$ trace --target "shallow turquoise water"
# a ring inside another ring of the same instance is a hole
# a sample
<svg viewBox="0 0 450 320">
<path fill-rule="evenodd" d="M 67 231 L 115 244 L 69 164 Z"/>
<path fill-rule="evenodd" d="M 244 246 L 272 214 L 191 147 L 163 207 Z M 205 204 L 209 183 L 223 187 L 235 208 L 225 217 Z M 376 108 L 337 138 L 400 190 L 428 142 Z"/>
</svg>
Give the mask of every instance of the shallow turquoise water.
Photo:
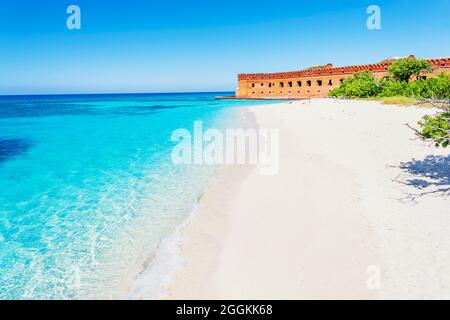
<svg viewBox="0 0 450 320">
<path fill-rule="evenodd" d="M 214 100 L 214 94 L 151 94 L 147 95 L 120 95 L 0 97 L 0 299 L 118 298 L 156 249 L 162 238 L 169 236 L 183 222 L 194 207 L 199 196 L 216 173 L 217 168 L 209 166 L 177 166 L 172 163 L 170 155 L 174 143 L 170 139 L 172 131 L 178 128 L 192 129 L 194 120 L 203 120 L 205 127 L 223 128 L 233 126 L 238 119 L 237 107 L 261 102 Z"/>
</svg>

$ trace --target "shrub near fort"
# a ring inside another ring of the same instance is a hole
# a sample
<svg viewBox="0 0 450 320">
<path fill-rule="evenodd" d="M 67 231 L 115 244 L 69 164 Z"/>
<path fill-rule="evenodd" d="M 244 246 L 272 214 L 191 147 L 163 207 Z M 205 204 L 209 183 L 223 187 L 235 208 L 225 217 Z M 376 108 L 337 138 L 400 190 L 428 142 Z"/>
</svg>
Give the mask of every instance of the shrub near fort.
<svg viewBox="0 0 450 320">
<path fill-rule="evenodd" d="M 435 77 L 429 78 L 425 80 L 421 79 L 409 83 L 410 89 L 410 94 L 412 97 L 443 100 L 448 100 L 450 96 L 450 74 L 442 73 Z"/>
<path fill-rule="evenodd" d="M 340 86 L 332 90 L 329 94 L 334 97 L 362 98 L 367 98 L 372 97 L 377 95 L 378 91 L 378 87 L 373 74 L 369 71 L 364 71 L 356 73 L 351 77 L 344 80 Z"/>
<path fill-rule="evenodd" d="M 388 97 L 401 96 L 410 97 L 410 92 L 409 83 L 404 81 L 398 81 L 392 78 L 387 78 L 379 81 L 378 86 L 378 91 L 377 96 L 380 97 Z"/>
<path fill-rule="evenodd" d="M 418 60 L 414 58 L 407 58 L 405 59 L 401 59 L 392 64 L 388 69 L 389 73 L 397 80 L 400 81 L 409 82 L 412 76 L 417 76 L 422 73 L 432 71 L 432 68 L 429 62 L 425 60 Z"/>
<path fill-rule="evenodd" d="M 335 97 L 360 98 L 383 97 L 391 97 L 400 96 L 421 99 L 437 99 L 442 100 L 449 99 L 450 95 L 450 78 L 449 74 L 443 73 L 435 77 L 425 79 L 421 78 L 414 81 L 406 81 L 404 79 L 420 75 L 422 72 L 431 70 L 428 62 L 423 60 L 407 59 L 401 59 L 394 63 L 389 69 L 391 76 L 380 80 L 376 81 L 372 73 L 368 71 L 357 73 L 343 81 L 341 85 L 330 92 L 329 95 Z"/>
</svg>

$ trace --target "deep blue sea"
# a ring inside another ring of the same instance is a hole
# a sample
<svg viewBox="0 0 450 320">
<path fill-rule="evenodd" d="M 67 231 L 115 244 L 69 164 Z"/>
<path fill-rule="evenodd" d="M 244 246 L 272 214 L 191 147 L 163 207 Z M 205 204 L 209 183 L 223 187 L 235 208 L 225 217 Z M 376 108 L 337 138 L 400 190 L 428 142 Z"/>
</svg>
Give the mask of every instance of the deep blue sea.
<svg viewBox="0 0 450 320">
<path fill-rule="evenodd" d="M 133 282 L 146 265 L 151 264 L 155 255 L 171 259 L 174 253 L 158 254 L 161 241 L 170 237 L 194 209 L 199 197 L 218 172 L 214 166 L 173 165 L 170 155 L 175 143 L 170 140 L 172 131 L 178 128 L 192 129 L 194 120 L 202 120 L 204 127 L 229 128 L 239 121 L 239 107 L 262 102 L 214 100 L 214 96 L 222 93 L 182 94 L 77 95 L 0 97 L 0 299 L 44 299 L 127 298 L 126 292 L 136 286 Z M 160 268 L 155 268 L 147 292 L 156 292 L 160 280 L 165 278 L 175 263 L 159 261 Z"/>
</svg>

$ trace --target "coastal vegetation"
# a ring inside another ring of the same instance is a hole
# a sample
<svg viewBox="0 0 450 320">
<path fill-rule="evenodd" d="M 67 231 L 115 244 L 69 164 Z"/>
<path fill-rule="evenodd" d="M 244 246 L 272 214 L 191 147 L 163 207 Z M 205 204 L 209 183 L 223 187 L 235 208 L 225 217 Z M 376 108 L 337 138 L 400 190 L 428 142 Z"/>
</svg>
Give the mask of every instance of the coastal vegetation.
<svg viewBox="0 0 450 320">
<path fill-rule="evenodd" d="M 428 61 L 408 58 L 398 60 L 388 68 L 389 75 L 379 80 L 376 80 L 374 74 L 369 71 L 359 72 L 344 80 L 340 86 L 332 90 L 329 95 L 333 97 L 346 98 L 359 98 L 380 100 L 386 103 L 406 105 L 410 105 L 425 101 L 432 104 L 432 106 L 439 108 L 439 112 L 432 116 L 424 116 L 418 123 L 420 130 L 415 130 L 418 137 L 424 140 L 432 141 L 437 146 L 446 147 L 450 145 L 450 110 L 449 106 L 450 92 L 450 75 L 446 73 L 442 73 L 434 77 L 426 77 L 422 75 L 433 70 Z M 433 103 L 440 100 L 439 104 Z"/>
<path fill-rule="evenodd" d="M 374 74 L 369 71 L 359 72 L 344 80 L 340 86 L 332 90 L 329 95 L 333 97 L 356 98 L 375 98 L 398 97 L 407 97 L 415 99 L 448 99 L 450 95 L 450 76 L 446 73 L 442 73 L 434 77 L 427 78 L 420 75 L 431 70 L 431 66 L 427 60 L 406 59 L 401 59 L 392 64 L 388 69 L 389 75 L 380 80 L 376 80 Z M 415 76 L 416 81 L 409 81 Z"/>
<path fill-rule="evenodd" d="M 440 146 L 444 148 L 450 146 L 450 104 L 447 100 L 447 103 L 443 104 L 435 104 L 434 106 L 440 110 L 438 113 L 432 116 L 427 115 L 422 118 L 418 123 L 421 129 L 422 130 L 417 130 L 412 128 L 416 133 L 418 137 L 425 141 L 430 141 L 434 143 L 438 147 Z"/>
<path fill-rule="evenodd" d="M 422 73 L 432 71 L 432 68 L 429 62 L 425 60 L 417 60 L 413 58 L 408 58 L 406 59 L 401 59 L 393 63 L 388 69 L 389 73 L 397 80 L 400 81 L 409 82 L 412 76 L 417 76 Z"/>
</svg>

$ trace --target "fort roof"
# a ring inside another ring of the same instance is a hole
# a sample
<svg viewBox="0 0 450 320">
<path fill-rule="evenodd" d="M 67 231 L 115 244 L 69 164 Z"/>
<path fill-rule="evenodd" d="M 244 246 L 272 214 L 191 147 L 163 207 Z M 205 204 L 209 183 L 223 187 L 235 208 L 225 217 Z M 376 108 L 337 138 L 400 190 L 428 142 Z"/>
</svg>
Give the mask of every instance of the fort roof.
<svg viewBox="0 0 450 320">
<path fill-rule="evenodd" d="M 238 80 L 256 80 L 275 79 L 292 78 L 305 76 L 328 75 L 333 75 L 353 73 L 361 71 L 386 72 L 388 68 L 395 60 L 393 59 L 389 59 L 385 62 L 372 64 L 357 65 L 338 67 L 334 67 L 331 63 L 324 66 L 314 67 L 302 70 L 286 72 L 268 73 L 240 74 L 238 76 Z M 450 67 L 450 58 L 436 58 L 434 59 L 425 59 L 434 67 Z M 414 56 L 410 56 L 409 58 L 414 58 Z"/>
</svg>

